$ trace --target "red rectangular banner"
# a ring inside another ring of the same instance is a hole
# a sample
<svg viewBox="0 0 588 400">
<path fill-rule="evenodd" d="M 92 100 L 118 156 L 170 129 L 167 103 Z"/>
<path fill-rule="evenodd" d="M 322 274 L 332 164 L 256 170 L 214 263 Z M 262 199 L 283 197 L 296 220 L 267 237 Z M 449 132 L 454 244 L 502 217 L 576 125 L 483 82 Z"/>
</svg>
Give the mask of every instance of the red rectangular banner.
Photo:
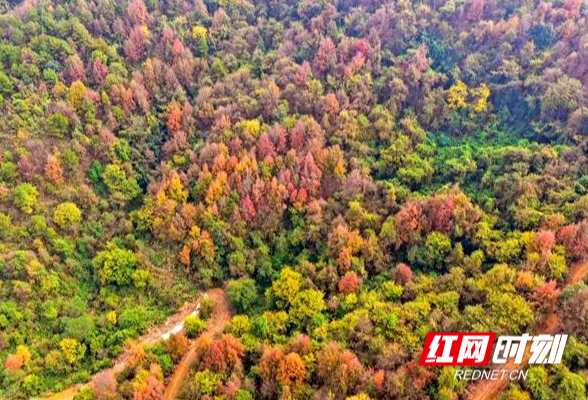
<svg viewBox="0 0 588 400">
<path fill-rule="evenodd" d="M 420 361 L 420 365 L 424 366 L 428 365 L 435 366 L 483 366 L 488 365 L 496 333 L 428 333 L 426 339 L 423 352 Z"/>
</svg>

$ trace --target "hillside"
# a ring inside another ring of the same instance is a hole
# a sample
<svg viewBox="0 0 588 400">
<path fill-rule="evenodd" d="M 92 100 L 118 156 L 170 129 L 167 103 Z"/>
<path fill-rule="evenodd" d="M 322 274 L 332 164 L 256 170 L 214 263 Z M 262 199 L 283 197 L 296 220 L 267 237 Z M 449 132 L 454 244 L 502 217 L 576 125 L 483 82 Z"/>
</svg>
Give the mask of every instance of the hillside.
<svg viewBox="0 0 588 400">
<path fill-rule="evenodd" d="M 495 332 L 506 336 L 540 331 L 544 320 L 557 321 L 557 329 L 570 335 L 562 365 L 530 367 L 529 379 L 492 389 L 500 400 L 586 399 L 588 379 L 588 292 L 585 267 L 588 255 L 588 4 L 579 0 L 35 0 L 0 2 L 0 399 L 30 399 L 85 385 L 76 400 L 162 400 L 171 390 L 183 399 L 315 399 L 352 400 L 385 399 L 459 400 L 475 389 L 453 379 L 453 367 L 420 367 L 418 363 L 427 332 Z M 215 323 L 215 302 L 204 301 L 199 316 L 189 316 L 182 332 L 166 341 L 144 343 L 140 338 L 163 329 L 166 320 L 209 289 L 221 297 L 224 289 L 235 313 L 223 312 L 222 324 Z M 131 355 L 123 371 L 111 371 L 122 353 Z"/>
</svg>

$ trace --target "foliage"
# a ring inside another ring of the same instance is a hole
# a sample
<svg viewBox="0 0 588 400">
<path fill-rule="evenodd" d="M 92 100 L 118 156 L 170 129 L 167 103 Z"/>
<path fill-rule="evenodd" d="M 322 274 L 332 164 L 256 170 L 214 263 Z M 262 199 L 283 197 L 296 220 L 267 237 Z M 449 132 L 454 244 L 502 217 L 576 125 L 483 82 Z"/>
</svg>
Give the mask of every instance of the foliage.
<svg viewBox="0 0 588 400">
<path fill-rule="evenodd" d="M 562 366 L 530 369 L 528 381 L 514 382 L 498 398 L 583 398 L 586 390 L 588 291 L 580 280 L 588 254 L 588 132 L 587 7 L 579 0 L 531 2 L 454 1 L 168 1 L 40 0 L 0 4 L 0 359 L 0 399 L 36 398 L 71 385 L 98 379 L 80 398 L 158 399 L 189 341 L 181 335 L 147 346 L 130 343 L 202 291 L 223 286 L 237 314 L 230 318 L 209 298 L 202 298 L 199 317 L 187 317 L 184 332 L 193 339 L 211 322 L 214 336 L 198 336 L 198 360 L 184 388 L 186 398 L 255 399 L 407 399 L 464 397 L 468 388 L 448 380 L 449 369 L 420 368 L 415 359 L 428 331 L 488 331 L 511 335 L 531 331 L 556 313 L 561 330 L 572 334 Z M 129 367 L 116 376 L 101 375 L 123 351 L 130 351 Z M 216 317 L 230 320 L 224 332 L 217 332 Z"/>
<path fill-rule="evenodd" d="M 78 207 L 73 203 L 67 202 L 69 203 L 62 203 L 57 206 L 53 215 L 54 222 L 63 229 L 67 229 L 78 223 L 81 220 L 82 214 Z"/>
<path fill-rule="evenodd" d="M 125 285 L 130 283 L 133 273 L 137 267 L 138 261 L 136 257 L 132 251 L 126 249 L 122 249 L 114 246 L 110 246 L 109 249 L 98 252 L 96 256 L 92 261 L 100 281 L 102 284 L 113 283 L 119 285 Z"/>
<path fill-rule="evenodd" d="M 227 293 L 231 301 L 236 307 L 239 312 L 247 312 L 257 299 L 257 287 L 253 279 L 245 278 L 237 280 L 232 280 L 228 282 L 226 287 Z"/>
<path fill-rule="evenodd" d="M 29 214 L 33 213 L 33 208 L 37 202 L 38 191 L 36 187 L 29 183 L 22 183 L 15 187 L 14 192 L 14 202 L 15 206 L 19 208 L 23 212 Z"/>
<path fill-rule="evenodd" d="M 194 338 L 198 336 L 203 332 L 207 325 L 205 321 L 201 320 L 198 316 L 194 315 L 189 315 L 191 316 L 186 317 L 184 321 L 184 328 L 187 338 Z"/>
</svg>

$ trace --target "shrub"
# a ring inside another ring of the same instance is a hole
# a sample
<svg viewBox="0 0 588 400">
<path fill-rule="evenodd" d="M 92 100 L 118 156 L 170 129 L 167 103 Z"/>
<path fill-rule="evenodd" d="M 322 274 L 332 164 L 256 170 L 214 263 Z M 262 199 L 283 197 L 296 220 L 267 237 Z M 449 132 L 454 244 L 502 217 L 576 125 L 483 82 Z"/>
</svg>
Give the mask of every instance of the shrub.
<svg viewBox="0 0 588 400">
<path fill-rule="evenodd" d="M 195 338 L 203 332 L 206 327 L 207 323 L 195 315 L 191 315 L 186 317 L 184 321 L 184 329 L 187 337 L 191 338 Z"/>
</svg>

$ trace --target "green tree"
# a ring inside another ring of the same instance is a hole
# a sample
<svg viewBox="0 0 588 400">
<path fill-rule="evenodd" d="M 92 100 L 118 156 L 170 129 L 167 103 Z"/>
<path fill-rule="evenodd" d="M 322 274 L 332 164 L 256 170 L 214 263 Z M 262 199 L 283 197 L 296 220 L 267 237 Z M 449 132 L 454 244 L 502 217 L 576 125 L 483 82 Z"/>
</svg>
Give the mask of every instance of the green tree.
<svg viewBox="0 0 588 400">
<path fill-rule="evenodd" d="M 266 294 L 271 298 L 272 298 L 278 308 L 286 308 L 290 306 L 294 300 L 294 299 L 302 287 L 303 283 L 303 278 L 301 274 L 288 267 L 281 270 L 279 278 L 273 282 L 271 287 Z"/>
<path fill-rule="evenodd" d="M 68 97 L 70 104 L 76 108 L 80 107 L 85 98 L 87 93 L 87 89 L 83 82 L 79 81 L 73 82 L 70 88 L 69 97 Z"/>
<path fill-rule="evenodd" d="M 77 340 L 71 338 L 67 338 L 60 341 L 60 347 L 65 357 L 70 364 L 75 364 L 84 357 L 86 351 L 86 347 L 78 342 Z"/>
<path fill-rule="evenodd" d="M 234 400 L 254 400 L 254 396 L 251 393 L 251 392 L 241 389 L 239 389 L 235 395 Z"/>
<path fill-rule="evenodd" d="M 399 285 L 392 281 L 386 281 L 382 286 L 382 293 L 387 300 L 392 301 L 399 301 L 403 293 L 403 287 Z"/>
<path fill-rule="evenodd" d="M 529 369 L 527 378 L 525 381 L 525 385 L 528 390 L 532 393 L 534 399 L 539 400 L 545 400 L 549 398 L 547 383 L 547 372 L 545 368 L 541 366 L 534 366 Z"/>
<path fill-rule="evenodd" d="M 248 312 L 250 308 L 256 301 L 258 297 L 256 284 L 254 280 L 250 278 L 241 278 L 241 279 L 229 281 L 226 287 L 227 293 L 231 301 L 235 306 L 239 312 L 244 313 Z"/>
<path fill-rule="evenodd" d="M 95 325 L 92 317 L 88 313 L 76 318 L 69 318 L 64 321 L 64 331 L 66 335 L 77 340 L 82 341 L 86 339 L 92 335 L 95 330 Z"/>
<path fill-rule="evenodd" d="M 184 321 L 184 329 L 187 337 L 191 338 L 195 338 L 203 332 L 206 327 L 207 323 L 201 319 L 196 315 L 191 315 L 186 317 Z"/>
<path fill-rule="evenodd" d="M 13 83 L 9 77 L 2 71 L 0 69 L 0 95 L 8 95 L 12 92 L 13 88 Z"/>
<path fill-rule="evenodd" d="M 488 301 L 490 305 L 490 315 L 493 325 L 498 332 L 512 332 L 512 334 L 520 334 L 533 320 L 533 314 L 529 305 L 523 297 L 515 294 L 500 292 L 491 292 L 488 296 Z"/>
<path fill-rule="evenodd" d="M 559 391 L 562 399 L 573 400 L 586 400 L 586 383 L 585 379 L 581 376 L 572 372 L 568 372 L 564 374 L 559 386 Z"/>
<path fill-rule="evenodd" d="M 292 304 L 289 315 L 292 321 L 299 327 L 309 332 L 317 320 L 314 318 L 319 318 L 320 314 L 327 308 L 324 301 L 324 293 L 314 289 L 309 289 L 299 292 L 296 296 Z"/>
<path fill-rule="evenodd" d="M 197 47 L 198 53 L 201 57 L 206 58 L 208 57 L 209 48 L 208 43 L 206 36 L 201 36 L 198 40 Z"/>
<path fill-rule="evenodd" d="M 130 200 L 135 198 L 142 192 L 135 179 L 127 177 L 126 173 L 119 165 L 109 164 L 105 169 L 102 175 L 104 182 L 110 191 L 120 196 L 124 200 Z"/>
<path fill-rule="evenodd" d="M 69 174 L 73 174 L 78 166 L 79 165 L 80 157 L 76 152 L 70 149 L 65 149 L 61 155 L 61 161 L 63 166 Z"/>
<path fill-rule="evenodd" d="M 427 268 L 435 268 L 439 269 L 443 267 L 445 258 L 448 256 L 451 251 L 451 240 L 443 234 L 439 232 L 433 231 L 427 235 L 424 246 L 416 246 L 412 248 L 409 254 L 409 259 L 411 263 L 415 263 Z"/>
<path fill-rule="evenodd" d="M 97 274 L 101 283 L 104 284 L 111 283 L 119 285 L 126 285 L 130 283 L 134 272 L 138 264 L 137 258 L 133 252 L 129 250 L 119 248 L 109 243 L 108 250 L 100 251 L 92 261 Z"/>
<path fill-rule="evenodd" d="M 62 229 L 69 229 L 80 221 L 82 216 L 82 212 L 79 209 L 76 204 L 70 202 L 66 202 L 58 205 L 54 213 L 53 218 L 54 222 Z"/>
<path fill-rule="evenodd" d="M 188 385 L 188 394 L 190 398 L 201 398 L 205 396 L 213 396 L 216 392 L 218 387 L 221 382 L 221 375 L 213 372 L 206 368 L 205 370 L 197 372 L 194 376 L 192 381 L 192 385 Z"/>
<path fill-rule="evenodd" d="M 29 183 L 22 183 L 15 187 L 14 191 L 13 200 L 15 205 L 23 212 L 30 214 L 33 212 L 33 207 L 36 205 L 37 201 L 38 192 L 36 187 Z"/>
<path fill-rule="evenodd" d="M 146 307 L 139 305 L 126 307 L 120 314 L 118 318 L 118 326 L 122 329 L 128 330 L 134 334 L 138 334 L 144 330 L 152 316 L 148 309 Z"/>
<path fill-rule="evenodd" d="M 69 119 L 62 114 L 57 112 L 51 115 L 46 121 L 45 127 L 46 131 L 50 136 L 59 137 L 65 137 L 69 133 L 70 127 L 70 123 Z"/>
</svg>

